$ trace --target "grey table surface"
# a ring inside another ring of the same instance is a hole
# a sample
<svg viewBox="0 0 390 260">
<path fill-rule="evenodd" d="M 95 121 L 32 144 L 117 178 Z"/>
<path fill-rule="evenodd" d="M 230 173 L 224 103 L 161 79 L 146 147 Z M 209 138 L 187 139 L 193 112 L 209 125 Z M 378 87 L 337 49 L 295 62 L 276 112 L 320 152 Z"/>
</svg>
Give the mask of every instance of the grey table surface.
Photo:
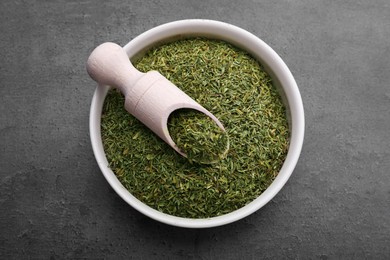
<svg viewBox="0 0 390 260">
<path fill-rule="evenodd" d="M 390 116 L 390 4 L 389 0 L 355 1 L 306 0 L 252 1 L 181 1 L 177 0 L 111 1 L 47 1 L 1 0 L 0 5 L 0 259 L 56 258 L 233 259 L 309 259 L 390 259 Z M 113 41 L 122 45 L 146 30 L 163 23 L 187 18 L 205 18 L 228 22 L 250 31 L 268 43 L 286 62 L 298 83 L 305 107 L 306 129 L 304 145 L 300 159 L 291 178 L 279 194 L 262 209 L 242 220 L 225 226 L 208 229 L 186 229 L 168 226 L 145 217 L 125 203 L 106 182 L 95 161 L 90 143 L 88 124 L 91 99 L 96 86 L 86 73 L 85 62 L 94 47 L 105 41 Z"/>
</svg>

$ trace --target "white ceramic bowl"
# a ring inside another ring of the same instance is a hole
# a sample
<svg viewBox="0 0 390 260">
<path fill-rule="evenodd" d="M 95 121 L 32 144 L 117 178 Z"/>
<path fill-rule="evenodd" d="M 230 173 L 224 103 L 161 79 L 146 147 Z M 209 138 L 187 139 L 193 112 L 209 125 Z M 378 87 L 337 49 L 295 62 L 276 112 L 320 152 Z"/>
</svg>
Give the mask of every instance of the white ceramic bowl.
<svg viewBox="0 0 390 260">
<path fill-rule="evenodd" d="M 289 69 L 283 61 L 274 50 L 261 40 L 247 31 L 229 24 L 217 21 L 197 19 L 193 20 L 182 20 L 164 24 L 147 31 L 130 41 L 124 48 L 130 59 L 142 54 L 148 49 L 161 43 L 187 36 L 201 36 L 223 40 L 249 52 L 262 64 L 273 79 L 274 83 L 279 89 L 284 102 L 287 107 L 290 130 L 291 134 L 290 145 L 286 159 L 278 175 L 271 185 L 256 199 L 247 205 L 233 212 L 221 216 L 204 219 L 194 219 L 178 217 L 162 213 L 146 205 L 133 196 L 130 192 L 125 189 L 108 166 L 108 162 L 103 148 L 100 128 L 103 103 L 109 88 L 108 86 L 98 86 L 93 96 L 90 113 L 90 133 L 93 151 L 99 166 L 106 179 L 119 196 L 138 211 L 155 220 L 171 225 L 190 228 L 202 228 L 219 226 L 239 220 L 258 210 L 271 200 L 283 187 L 291 175 L 297 163 L 302 147 L 304 135 L 304 110 L 298 87 Z"/>
</svg>

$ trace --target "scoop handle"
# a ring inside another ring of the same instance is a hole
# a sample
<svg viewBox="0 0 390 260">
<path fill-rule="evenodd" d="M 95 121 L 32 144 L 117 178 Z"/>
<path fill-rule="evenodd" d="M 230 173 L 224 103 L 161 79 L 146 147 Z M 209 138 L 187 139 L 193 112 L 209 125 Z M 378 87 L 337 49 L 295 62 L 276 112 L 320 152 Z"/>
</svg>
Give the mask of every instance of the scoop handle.
<svg viewBox="0 0 390 260">
<path fill-rule="evenodd" d="M 131 63 L 126 53 L 122 47 L 112 42 L 106 42 L 95 48 L 90 55 L 87 61 L 87 71 L 91 78 L 100 84 L 105 85 L 109 85 L 117 88 L 126 96 L 130 89 L 144 74 L 136 69 Z"/>
</svg>

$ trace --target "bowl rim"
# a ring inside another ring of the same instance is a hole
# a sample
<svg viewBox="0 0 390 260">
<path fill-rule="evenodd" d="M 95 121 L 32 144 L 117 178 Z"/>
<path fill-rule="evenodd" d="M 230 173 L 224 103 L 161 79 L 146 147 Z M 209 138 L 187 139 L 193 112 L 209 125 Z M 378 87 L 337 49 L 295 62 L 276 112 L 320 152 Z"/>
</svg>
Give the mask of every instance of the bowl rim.
<svg viewBox="0 0 390 260">
<path fill-rule="evenodd" d="M 304 112 L 302 100 L 298 87 L 292 74 L 285 63 L 274 50 L 258 37 L 243 29 L 227 23 L 213 20 L 201 19 L 188 19 L 175 21 L 160 25 L 144 32 L 132 40 L 123 47 L 130 59 L 134 57 L 145 49 L 172 38 L 190 36 L 202 36 L 226 41 L 251 53 L 266 69 L 274 80 L 275 76 L 284 92 L 290 115 L 290 146 L 284 164 L 272 184 L 257 198 L 245 206 L 230 213 L 215 217 L 196 219 L 179 217 L 160 212 L 146 205 L 136 198 L 123 186 L 109 167 L 102 143 L 100 126 L 102 109 L 105 97 L 110 87 L 101 85 L 96 88 L 91 103 L 89 124 L 92 147 L 97 163 L 105 178 L 118 195 L 136 210 L 153 219 L 169 225 L 188 228 L 206 228 L 219 226 L 231 223 L 242 219 L 258 210 L 270 201 L 283 187 L 290 177 L 298 161 L 303 144 L 305 123 L 304 122 Z"/>
</svg>

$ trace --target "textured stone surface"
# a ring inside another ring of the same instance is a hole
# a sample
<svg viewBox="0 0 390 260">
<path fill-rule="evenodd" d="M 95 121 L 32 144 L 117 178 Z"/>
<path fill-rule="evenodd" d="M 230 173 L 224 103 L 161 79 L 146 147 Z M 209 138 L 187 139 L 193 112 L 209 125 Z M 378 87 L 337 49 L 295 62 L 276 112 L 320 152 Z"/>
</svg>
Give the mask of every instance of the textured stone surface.
<svg viewBox="0 0 390 260">
<path fill-rule="evenodd" d="M 362 1 L 311 1 L 307 0 L 255 1 L 181 1 L 177 0 L 113 1 L 43 1 L 1 0 L 0 5 L 0 242 L 0 259 L 27 258 L 139 258 L 152 259 L 171 258 L 220 259 L 233 258 L 312 258 L 323 259 L 348 258 L 390 259 L 390 125 L 389 121 L 390 99 L 390 5 L 388 0 Z M 123 45 L 143 31 L 163 23 L 184 18 L 206 18 L 226 21 L 251 31 L 265 41 L 281 55 L 295 76 L 304 101 L 306 116 L 306 136 L 301 158 L 291 179 L 273 201 L 254 214 L 238 222 L 223 227 L 201 230 L 189 230 L 167 226 L 146 218 L 122 201 L 110 187 L 98 169 L 91 148 L 88 131 L 88 115 L 95 84 L 86 74 L 85 62 L 92 49 L 102 42 L 113 41 Z"/>
</svg>

